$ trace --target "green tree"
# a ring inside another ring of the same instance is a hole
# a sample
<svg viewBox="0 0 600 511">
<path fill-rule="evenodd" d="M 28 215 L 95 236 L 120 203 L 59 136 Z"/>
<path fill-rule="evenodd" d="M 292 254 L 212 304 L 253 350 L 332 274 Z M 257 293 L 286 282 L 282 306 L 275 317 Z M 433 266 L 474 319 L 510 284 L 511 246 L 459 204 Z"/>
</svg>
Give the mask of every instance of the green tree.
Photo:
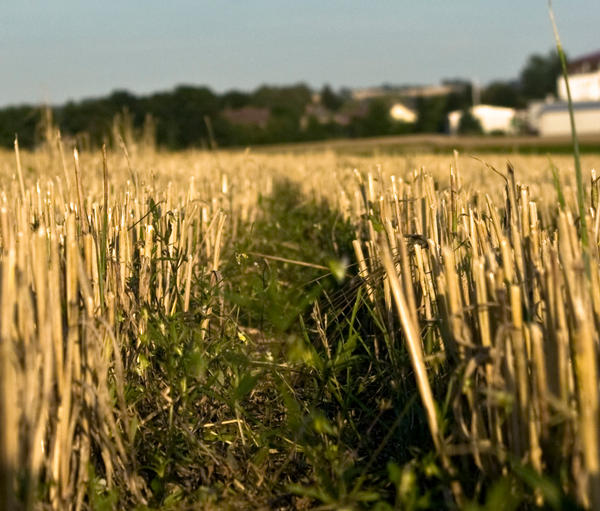
<svg viewBox="0 0 600 511">
<path fill-rule="evenodd" d="M 416 125 L 416 132 L 433 133 L 443 132 L 445 130 L 447 115 L 449 111 L 448 104 L 448 98 L 444 96 L 436 96 L 434 97 L 420 97 L 417 99 L 416 106 L 418 118 Z"/>
<path fill-rule="evenodd" d="M 9 107 L 0 110 L 0 145 L 7 147 L 12 147 L 16 135 L 18 136 L 20 147 L 25 148 L 29 148 L 33 147 L 36 136 L 36 129 L 41 119 L 41 109 L 26 105 L 23 106 Z"/>
<path fill-rule="evenodd" d="M 329 85 L 325 85 L 321 91 L 321 103 L 327 108 L 332 111 L 337 111 L 341 107 L 345 100 L 339 95 L 334 92 Z"/>
<path fill-rule="evenodd" d="M 520 83 L 523 96 L 528 99 L 540 99 L 545 97 L 549 94 L 556 94 L 556 81 L 561 72 L 561 64 L 557 53 L 553 50 L 546 56 L 537 54 L 530 56 L 520 75 Z"/>
<path fill-rule="evenodd" d="M 358 123 L 358 136 L 374 136 L 391 134 L 392 126 L 392 120 L 389 113 L 389 105 L 387 101 L 380 99 L 375 99 L 370 101 L 367 115 L 363 118 L 356 119 L 355 123 Z"/>
<path fill-rule="evenodd" d="M 446 79 L 442 80 L 442 85 L 445 85 L 453 87 L 453 91 L 446 96 L 446 104 L 445 108 L 447 112 L 469 108 L 472 104 L 473 97 L 472 96 L 472 88 L 473 86 L 470 80 L 459 78 L 453 78 L 451 79 Z"/>
<path fill-rule="evenodd" d="M 292 116 L 298 119 L 303 115 L 306 105 L 312 100 L 312 91 L 306 84 L 298 84 L 292 86 L 282 87 L 263 86 L 257 89 L 251 96 L 251 105 L 269 108 L 274 115 Z"/>
<path fill-rule="evenodd" d="M 205 116 L 214 119 L 219 111 L 219 99 L 208 87 L 179 86 L 172 92 L 155 94 L 146 99 L 148 110 L 157 121 L 157 140 L 160 145 L 165 145 L 172 149 L 178 149 L 188 147 L 209 145 L 209 136 L 205 121 Z"/>
<path fill-rule="evenodd" d="M 114 115 L 119 112 L 117 105 L 113 105 L 105 98 L 99 99 L 88 99 L 78 102 L 69 102 L 55 111 L 55 118 L 59 127 L 64 134 L 75 135 L 80 135 L 85 133 L 89 140 L 94 145 L 98 145 L 104 142 L 109 136 Z"/>
<path fill-rule="evenodd" d="M 482 90 L 481 97 L 482 103 L 513 108 L 521 108 L 525 106 L 525 102 L 520 93 L 518 85 L 510 82 L 496 81 L 490 84 Z"/>
<path fill-rule="evenodd" d="M 114 90 L 105 101 L 115 112 L 126 110 L 133 114 L 137 114 L 139 107 L 139 101 L 138 97 L 125 90 Z M 141 113 L 141 120 L 145 116 Z"/>
<path fill-rule="evenodd" d="M 226 108 L 237 109 L 242 108 L 246 106 L 250 103 L 251 99 L 250 95 L 246 93 L 236 90 L 232 90 L 225 93 L 221 96 L 220 101 L 221 108 Z"/>
</svg>

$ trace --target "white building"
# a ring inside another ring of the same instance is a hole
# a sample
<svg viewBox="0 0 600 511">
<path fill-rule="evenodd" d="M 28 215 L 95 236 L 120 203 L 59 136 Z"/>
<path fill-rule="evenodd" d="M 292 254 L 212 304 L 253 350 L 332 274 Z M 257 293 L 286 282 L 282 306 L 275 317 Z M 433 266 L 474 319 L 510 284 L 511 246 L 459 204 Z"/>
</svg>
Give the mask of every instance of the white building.
<svg viewBox="0 0 600 511">
<path fill-rule="evenodd" d="M 568 64 L 569 86 L 573 102 L 588 101 L 600 101 L 600 51 L 589 54 L 570 61 Z M 557 79 L 557 88 L 559 99 L 563 101 L 568 101 L 564 77 L 560 76 Z"/>
<path fill-rule="evenodd" d="M 470 108 L 470 112 L 479 122 L 484 133 L 500 132 L 507 133 L 515 133 L 515 122 L 516 110 L 512 108 L 481 104 Z M 463 114 L 463 110 L 456 110 L 448 114 L 449 130 L 451 134 L 457 134 L 460 123 L 460 120 Z"/>
<path fill-rule="evenodd" d="M 567 136 L 571 134 L 571 131 L 568 106 L 567 102 L 556 102 L 558 103 L 547 104 L 542 107 L 537 116 L 537 128 L 540 135 L 545 136 Z M 574 102 L 573 105 L 575 121 L 577 133 L 582 135 L 593 134 L 600 134 L 600 102 L 596 101 L 590 101 L 586 102 Z"/>
<path fill-rule="evenodd" d="M 568 79 L 573 105 L 576 127 L 578 134 L 600 134 L 600 51 L 571 61 L 568 65 Z M 560 101 L 543 105 L 534 112 L 535 106 L 530 106 L 530 112 L 536 114 L 531 120 L 531 125 L 543 136 L 567 136 L 571 134 L 571 130 L 568 106 L 568 99 L 565 80 L 561 75 L 557 80 L 557 90 Z"/>
<path fill-rule="evenodd" d="M 417 116 L 415 112 L 401 103 L 394 103 L 390 109 L 390 115 L 392 119 L 399 122 L 410 123 L 415 123 L 417 120 Z"/>
<path fill-rule="evenodd" d="M 600 101 L 600 70 L 592 72 L 576 74 L 569 76 L 569 84 L 572 100 L 573 102 L 590 101 Z M 561 75 L 557 80 L 557 88 L 559 99 L 563 101 L 567 101 L 566 83 L 564 79 Z"/>
</svg>

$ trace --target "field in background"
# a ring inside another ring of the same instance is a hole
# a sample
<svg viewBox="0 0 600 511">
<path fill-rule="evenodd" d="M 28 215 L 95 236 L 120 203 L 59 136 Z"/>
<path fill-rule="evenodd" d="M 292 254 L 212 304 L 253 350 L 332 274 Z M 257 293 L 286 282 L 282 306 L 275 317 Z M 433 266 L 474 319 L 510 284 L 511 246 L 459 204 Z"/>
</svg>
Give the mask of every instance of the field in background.
<svg viewBox="0 0 600 511">
<path fill-rule="evenodd" d="M 206 152 L 161 153 L 141 146 L 75 155 L 55 141 L 35 153 L 1 153 L 0 255 L 0 490 L 1 508 L 80 509 L 287 509 L 438 508 L 597 507 L 600 503 L 599 397 L 597 372 L 600 283 L 598 184 L 590 172 L 600 166 L 599 155 L 583 155 L 582 164 L 587 181 L 590 247 L 583 247 L 578 235 L 572 157 L 554 156 L 555 178 L 548 157 L 485 153 L 479 157 L 424 153 L 362 157 L 343 150 L 289 154 Z"/>
<path fill-rule="evenodd" d="M 456 149 L 466 153 L 539 155 L 554 154 L 572 154 L 572 142 L 570 137 L 508 136 L 452 136 L 436 134 L 409 135 L 348 139 L 337 139 L 315 142 L 283 144 L 257 147 L 257 151 L 261 153 L 268 153 L 320 151 L 331 150 L 341 154 L 384 155 L 395 155 L 422 153 L 433 153 L 441 155 L 447 154 Z M 600 137 L 595 135 L 580 136 L 580 145 L 583 152 L 591 154 L 600 154 Z"/>
</svg>

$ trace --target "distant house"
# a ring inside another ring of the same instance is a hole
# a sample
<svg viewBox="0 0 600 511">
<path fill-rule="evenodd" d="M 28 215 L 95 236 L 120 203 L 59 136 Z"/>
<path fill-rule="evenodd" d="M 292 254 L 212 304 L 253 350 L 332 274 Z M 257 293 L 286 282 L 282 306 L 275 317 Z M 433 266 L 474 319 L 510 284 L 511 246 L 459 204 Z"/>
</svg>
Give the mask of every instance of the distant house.
<svg viewBox="0 0 600 511">
<path fill-rule="evenodd" d="M 569 75 L 569 85 L 571 96 L 573 101 L 600 101 L 600 51 L 592 54 L 581 57 L 570 62 L 568 67 Z M 566 83 L 564 79 L 561 75 L 557 80 L 557 88 L 559 99 L 563 101 L 567 101 Z"/>
<path fill-rule="evenodd" d="M 571 95 L 573 101 L 600 101 L 600 70 L 594 72 L 571 75 L 569 78 L 569 84 Z M 564 101 L 567 101 L 567 95 L 565 81 L 563 77 L 558 78 L 557 90 L 559 98 Z"/>
<path fill-rule="evenodd" d="M 270 111 L 268 108 L 264 108 L 249 106 L 237 109 L 225 109 L 222 113 L 223 117 L 231 123 L 235 125 L 252 126 L 257 126 L 264 129 L 267 125 L 270 118 Z"/>
<path fill-rule="evenodd" d="M 333 116 L 332 112 L 320 103 L 308 103 L 305 108 L 305 117 L 312 117 L 322 124 L 328 123 L 332 121 Z"/>
<path fill-rule="evenodd" d="M 600 50 L 592 53 L 584 55 L 577 58 L 569 61 L 567 66 L 569 74 L 578 74 L 591 72 L 600 70 Z"/>
<path fill-rule="evenodd" d="M 399 122 L 410 123 L 415 123 L 417 120 L 417 116 L 416 112 L 411 109 L 407 107 L 402 103 L 394 103 L 390 109 L 390 117 L 394 120 Z"/>
<path fill-rule="evenodd" d="M 575 116 L 575 122 L 578 133 L 583 134 L 600 134 L 600 51 L 571 60 L 568 64 L 569 76 L 568 80 Z M 550 103 L 531 105 L 529 109 L 533 114 L 531 122 L 541 136 L 552 136 L 569 135 L 571 131 L 570 121 L 567 103 L 568 99 L 565 80 L 561 75 L 557 80 L 557 89 L 559 101 Z"/>
<path fill-rule="evenodd" d="M 340 124 L 344 124 L 344 120 L 347 124 L 353 121 L 351 120 L 364 118 L 368 115 L 369 111 L 369 100 L 363 100 L 361 101 L 352 101 L 342 106 L 336 117 L 336 121 Z"/>
<path fill-rule="evenodd" d="M 543 136 L 551 136 L 570 135 L 571 130 L 568 106 L 567 102 L 558 102 L 543 105 L 538 113 L 536 122 L 538 133 Z M 579 101 L 573 103 L 574 114 L 576 127 L 579 134 L 600 134 L 600 101 Z"/>
<path fill-rule="evenodd" d="M 512 108 L 481 104 L 470 108 L 470 112 L 479 122 L 484 133 L 502 132 L 505 133 L 514 133 L 516 129 L 515 124 L 516 114 L 516 110 Z M 457 134 L 460 123 L 460 120 L 463 114 L 463 110 L 456 110 L 448 114 L 448 118 L 449 130 L 451 134 Z"/>
<path fill-rule="evenodd" d="M 336 112 L 331 111 L 321 103 L 317 101 L 321 98 L 317 95 L 313 95 L 313 102 L 306 105 L 304 114 L 300 120 L 300 125 L 302 129 L 306 129 L 309 124 L 309 120 L 313 119 L 320 124 L 326 124 L 333 123 L 342 126 L 347 126 L 351 124 L 353 120 L 366 117 L 369 111 L 369 100 L 357 101 L 353 101 L 343 104 L 340 110 Z"/>
</svg>

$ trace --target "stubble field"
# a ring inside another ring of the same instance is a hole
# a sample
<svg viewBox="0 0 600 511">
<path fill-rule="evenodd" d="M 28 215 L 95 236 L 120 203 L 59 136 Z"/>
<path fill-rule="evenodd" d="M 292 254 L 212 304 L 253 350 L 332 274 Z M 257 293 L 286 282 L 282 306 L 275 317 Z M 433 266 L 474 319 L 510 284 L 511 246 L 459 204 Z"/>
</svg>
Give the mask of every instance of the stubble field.
<svg viewBox="0 0 600 511">
<path fill-rule="evenodd" d="M 584 155 L 588 243 L 581 242 L 572 158 L 489 154 L 476 158 L 462 154 L 359 157 L 326 152 L 279 154 L 208 152 L 163 153 L 140 145 L 77 154 L 56 140 L 34 153 L 0 153 L 0 278 L 0 509 L 372 509 L 594 507 L 600 506 L 600 468 L 598 370 L 600 303 L 598 184 L 591 169 L 600 167 L 600 155 Z"/>
</svg>

